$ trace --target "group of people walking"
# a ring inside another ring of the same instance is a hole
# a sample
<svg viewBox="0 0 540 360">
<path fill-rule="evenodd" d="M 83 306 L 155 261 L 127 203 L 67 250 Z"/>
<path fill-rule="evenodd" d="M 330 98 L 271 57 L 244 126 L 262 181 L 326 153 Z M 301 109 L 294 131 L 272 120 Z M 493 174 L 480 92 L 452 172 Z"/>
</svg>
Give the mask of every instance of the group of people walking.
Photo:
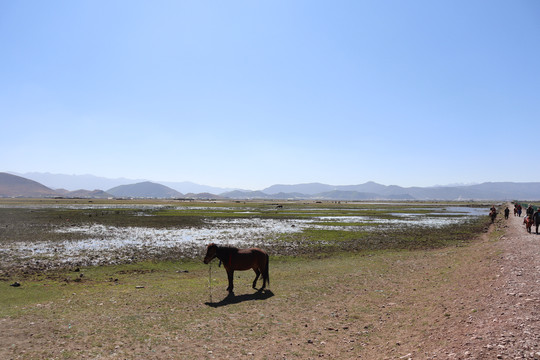
<svg viewBox="0 0 540 360">
<path fill-rule="evenodd" d="M 532 225 L 535 225 L 536 229 L 536 234 L 539 234 L 538 230 L 540 226 L 540 206 L 535 209 L 532 205 L 528 205 L 523 223 L 526 225 L 526 228 L 529 233 L 531 232 Z M 522 211 L 522 205 L 517 202 L 514 206 L 514 216 L 521 217 Z M 497 214 L 496 207 L 493 205 L 490 210 L 490 216 L 493 222 Z M 507 205 L 504 212 L 505 219 L 508 219 L 510 211 Z"/>
<path fill-rule="evenodd" d="M 536 230 L 536 234 L 539 234 L 538 230 L 540 226 L 540 206 L 535 210 L 533 206 L 529 205 L 526 210 L 525 217 L 523 222 L 526 226 L 528 232 L 531 232 L 532 225 L 535 225 Z M 521 204 L 517 203 L 518 204 L 514 204 L 514 216 L 521 216 L 522 212 L 522 208 Z M 508 206 L 505 210 L 505 218 L 508 218 L 507 211 L 509 215 L 509 212 Z"/>
</svg>

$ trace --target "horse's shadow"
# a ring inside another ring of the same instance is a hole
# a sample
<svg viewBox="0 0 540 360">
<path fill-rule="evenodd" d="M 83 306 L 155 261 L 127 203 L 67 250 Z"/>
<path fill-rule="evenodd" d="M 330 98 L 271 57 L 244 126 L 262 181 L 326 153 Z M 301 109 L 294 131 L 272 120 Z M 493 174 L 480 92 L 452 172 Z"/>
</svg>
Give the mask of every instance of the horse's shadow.
<svg viewBox="0 0 540 360">
<path fill-rule="evenodd" d="M 275 295 L 271 290 L 260 290 L 252 294 L 234 295 L 234 293 L 229 293 L 225 298 L 218 302 L 206 302 L 205 304 L 211 307 L 217 308 L 223 306 L 240 303 L 246 301 L 261 300 L 265 300 Z"/>
</svg>

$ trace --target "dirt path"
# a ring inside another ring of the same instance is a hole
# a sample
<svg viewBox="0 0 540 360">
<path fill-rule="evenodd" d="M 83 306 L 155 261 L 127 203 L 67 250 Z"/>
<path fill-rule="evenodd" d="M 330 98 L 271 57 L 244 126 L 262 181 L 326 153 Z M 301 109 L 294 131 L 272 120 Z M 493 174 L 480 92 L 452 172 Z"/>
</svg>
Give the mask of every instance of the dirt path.
<svg viewBox="0 0 540 360">
<path fill-rule="evenodd" d="M 501 215 L 494 226 L 502 231 L 498 241 L 486 242 L 478 247 L 478 251 L 485 251 L 486 254 L 491 253 L 492 261 L 484 261 L 470 267 L 477 270 L 475 276 L 463 277 L 464 296 L 469 295 L 466 299 L 457 300 L 464 308 L 469 310 L 469 315 L 462 314 L 461 318 L 446 325 L 438 335 L 442 336 L 446 334 L 449 338 L 442 347 L 433 352 L 433 358 L 469 359 L 540 359 L 540 235 L 532 234 L 527 233 L 523 224 L 523 218 L 511 215 L 507 221 Z M 478 281 L 478 286 L 475 290 L 474 284 Z"/>
</svg>

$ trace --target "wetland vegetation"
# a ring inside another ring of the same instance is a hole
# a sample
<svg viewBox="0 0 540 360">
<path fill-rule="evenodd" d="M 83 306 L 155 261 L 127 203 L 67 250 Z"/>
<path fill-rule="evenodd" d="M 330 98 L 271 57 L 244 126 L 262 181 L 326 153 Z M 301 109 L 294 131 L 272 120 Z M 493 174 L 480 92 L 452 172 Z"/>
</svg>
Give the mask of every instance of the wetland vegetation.
<svg viewBox="0 0 540 360">
<path fill-rule="evenodd" d="M 368 251 L 386 249 L 422 249 L 456 245 L 467 241 L 486 227 L 487 205 L 475 203 L 355 202 L 247 202 L 194 202 L 147 200 L 39 200 L 5 199 L 0 202 L 0 267 L 4 269 L 24 268 L 37 270 L 64 267 L 129 263 L 145 260 L 171 260 L 199 258 L 208 242 L 240 246 L 258 246 L 266 249 L 274 256 Z"/>
</svg>

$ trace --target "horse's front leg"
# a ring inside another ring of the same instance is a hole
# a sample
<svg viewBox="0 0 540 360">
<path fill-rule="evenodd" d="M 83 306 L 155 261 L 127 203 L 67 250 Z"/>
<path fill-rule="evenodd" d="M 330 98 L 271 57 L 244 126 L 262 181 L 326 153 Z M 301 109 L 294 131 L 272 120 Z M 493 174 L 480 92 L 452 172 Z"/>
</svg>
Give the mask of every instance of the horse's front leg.
<svg viewBox="0 0 540 360">
<path fill-rule="evenodd" d="M 233 292 L 233 282 L 234 270 L 230 269 L 227 269 L 227 272 L 229 285 L 227 289 L 227 292 L 228 290 L 230 294 L 231 293 Z"/>
<path fill-rule="evenodd" d="M 256 274 L 256 276 L 253 282 L 252 288 L 255 289 L 256 289 L 256 283 L 261 273 L 258 269 L 256 270 L 254 270 Z"/>
</svg>

